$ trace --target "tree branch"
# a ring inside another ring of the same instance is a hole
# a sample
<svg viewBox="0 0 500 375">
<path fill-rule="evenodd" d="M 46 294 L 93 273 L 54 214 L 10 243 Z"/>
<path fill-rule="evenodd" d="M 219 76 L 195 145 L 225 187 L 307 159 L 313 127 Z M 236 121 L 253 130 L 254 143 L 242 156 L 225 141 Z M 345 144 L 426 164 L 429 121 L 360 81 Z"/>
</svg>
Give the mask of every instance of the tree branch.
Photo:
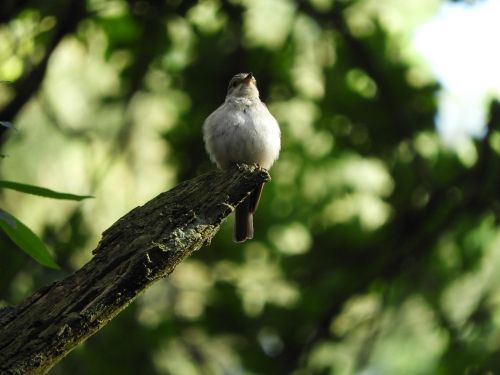
<svg viewBox="0 0 500 375">
<path fill-rule="evenodd" d="M 76 272 L 64 279 L 37 291 L 16 307 L 0 310 L 0 374 L 44 374 L 76 346 L 95 333 L 111 320 L 153 282 L 170 274 L 179 263 L 193 252 L 210 242 L 224 220 L 233 210 L 235 206 L 259 184 L 269 180 L 268 172 L 255 166 L 241 165 L 229 172 L 212 171 L 181 184 L 169 191 L 161 194 L 144 205 L 131 211 L 106 230 L 94 253 L 94 258 Z"/>
</svg>

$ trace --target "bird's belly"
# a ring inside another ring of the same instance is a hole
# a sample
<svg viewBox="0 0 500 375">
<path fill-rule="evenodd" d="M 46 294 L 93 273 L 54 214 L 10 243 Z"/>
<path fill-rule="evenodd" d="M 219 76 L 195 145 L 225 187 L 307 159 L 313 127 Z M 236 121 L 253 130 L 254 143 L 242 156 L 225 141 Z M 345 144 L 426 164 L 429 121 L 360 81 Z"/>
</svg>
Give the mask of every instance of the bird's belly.
<svg viewBox="0 0 500 375">
<path fill-rule="evenodd" d="M 240 123 L 232 124 L 226 131 L 225 137 L 218 138 L 218 145 L 216 153 L 221 155 L 217 159 L 224 162 L 219 163 L 224 169 L 235 163 L 246 163 L 251 164 L 255 163 L 264 168 L 269 169 L 277 157 L 279 150 L 279 133 L 275 134 L 273 126 L 267 124 L 249 121 L 245 121 Z"/>
</svg>

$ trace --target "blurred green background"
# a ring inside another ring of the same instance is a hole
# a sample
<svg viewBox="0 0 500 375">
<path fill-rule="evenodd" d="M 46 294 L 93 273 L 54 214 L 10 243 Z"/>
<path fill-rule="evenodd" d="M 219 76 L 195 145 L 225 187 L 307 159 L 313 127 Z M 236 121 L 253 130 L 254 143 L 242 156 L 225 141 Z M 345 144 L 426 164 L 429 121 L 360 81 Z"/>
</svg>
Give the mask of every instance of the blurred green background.
<svg viewBox="0 0 500 375">
<path fill-rule="evenodd" d="M 0 203 L 42 237 L 61 266 L 59 272 L 42 267 L 18 250 L 4 235 L 0 235 L 0 302 L 14 305 L 40 287 L 69 274 L 87 262 L 103 231 L 128 211 L 181 182 L 213 168 L 204 150 L 201 132 L 202 121 L 224 100 L 228 80 L 237 72 L 252 71 L 257 78 L 261 96 L 281 125 L 283 148 L 255 219 L 256 238 L 239 246 L 231 242 L 231 222 L 227 222 L 211 244 L 180 265 L 168 279 L 158 282 L 108 325 L 65 358 L 50 374 L 195 374 L 477 374 L 500 373 L 500 272 L 499 182 L 500 123 L 494 114 L 484 138 L 465 141 L 459 149 L 447 148 L 435 130 L 438 84 L 411 47 L 410 38 L 416 27 L 430 18 L 445 1 L 227 0 L 182 1 L 110 0 L 25 0 L 0 3 L 0 120 L 13 122 L 18 131 L 1 128 L 2 178 L 79 194 L 93 194 L 97 198 L 80 203 L 56 201 L 2 190 Z"/>
</svg>

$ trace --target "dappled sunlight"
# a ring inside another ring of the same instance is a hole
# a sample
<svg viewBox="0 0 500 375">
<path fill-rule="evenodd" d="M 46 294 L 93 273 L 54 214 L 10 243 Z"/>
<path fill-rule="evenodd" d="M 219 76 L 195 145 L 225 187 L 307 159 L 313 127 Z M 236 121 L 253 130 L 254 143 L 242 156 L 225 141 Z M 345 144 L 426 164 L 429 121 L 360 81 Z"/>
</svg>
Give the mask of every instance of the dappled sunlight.
<svg viewBox="0 0 500 375">
<path fill-rule="evenodd" d="M 209 291 L 215 281 L 211 276 L 210 272 L 204 264 L 198 261 L 188 261 L 179 266 L 176 272 L 172 275 L 171 280 L 172 284 L 176 287 L 175 295 L 175 313 L 185 318 L 198 318 L 202 313 L 209 297 Z"/>
<path fill-rule="evenodd" d="M 442 299 L 443 309 L 452 323 L 458 326 L 462 326 L 465 324 L 477 307 L 482 297 L 482 292 L 484 292 L 485 281 L 481 280 L 475 274 L 465 275 L 465 276 L 459 280 L 455 281 L 444 293 Z"/>
<path fill-rule="evenodd" d="M 19 303 L 22 299 L 26 298 L 35 286 L 34 279 L 33 275 L 27 272 L 21 272 L 16 275 L 16 277 L 13 281 L 13 286 L 14 288 L 12 292 L 17 296 L 15 303 Z"/>
<path fill-rule="evenodd" d="M 427 131 L 419 133 L 415 138 L 413 143 L 416 151 L 423 157 L 431 161 L 435 161 L 443 154 L 450 154 L 451 152 L 444 141 L 436 133 Z M 455 143 L 453 152 L 454 152 L 457 158 L 464 166 L 468 168 L 472 167 L 476 164 L 478 156 L 476 147 L 471 139 L 464 138 Z"/>
<path fill-rule="evenodd" d="M 284 188 L 289 188 L 293 185 L 294 186 L 302 171 L 304 167 L 303 162 L 299 156 L 294 153 L 283 151 L 280 157 L 280 161 L 273 167 L 273 181 L 279 185 Z"/>
<path fill-rule="evenodd" d="M 269 229 L 269 238 L 276 248 L 282 253 L 290 255 L 295 255 L 304 253 L 310 250 L 312 239 L 309 230 L 302 224 L 298 222 L 293 222 L 287 225 L 274 226 Z"/>
<path fill-rule="evenodd" d="M 435 361 L 447 342 L 447 338 L 444 332 L 438 329 L 432 311 L 421 298 L 417 297 L 407 300 L 399 310 L 391 309 L 386 312 L 383 308 L 382 301 L 372 294 L 354 297 L 348 301 L 343 311 L 332 324 L 332 330 L 344 340 L 337 342 L 326 342 L 315 349 L 309 358 L 310 365 L 318 370 L 329 369 L 335 373 L 349 374 L 356 373 L 392 373 L 396 374 L 403 373 L 413 374 L 426 373 L 432 370 Z"/>
<path fill-rule="evenodd" d="M 175 299 L 175 290 L 170 282 L 165 279 L 160 281 L 153 285 L 142 295 L 137 300 L 138 309 L 137 316 L 139 323 L 149 328 L 156 328 L 166 319 L 171 318 L 172 312 L 172 303 Z"/>
<path fill-rule="evenodd" d="M 481 264 L 474 270 L 456 278 L 444 291 L 442 295 L 441 302 L 443 310 L 447 315 L 451 322 L 457 326 L 463 326 L 470 323 L 473 319 L 472 315 L 476 313 L 486 296 L 497 294 L 499 290 L 500 277 L 498 274 L 498 268 L 500 265 L 500 255 L 498 251 L 500 247 L 500 232 L 495 226 L 493 217 L 489 215 L 483 219 L 465 239 L 469 247 L 479 253 L 484 255 L 481 260 Z M 467 255 L 462 253 L 459 246 L 453 248 L 454 256 L 459 258 L 456 268 L 459 269 L 460 263 L 464 262 Z M 492 306 L 495 311 L 500 311 L 500 305 Z"/>
<path fill-rule="evenodd" d="M 239 0 L 238 2 L 244 4 L 246 8 L 244 15 L 244 26 L 245 34 L 244 41 L 249 46 L 262 46 L 270 49 L 280 47 L 285 40 L 289 32 L 290 27 L 294 18 L 294 12 L 295 4 L 289 0 L 277 0 L 273 1 L 261 0 Z M 273 32 L 268 31 L 271 24 Z"/>
<path fill-rule="evenodd" d="M 379 296 L 374 294 L 368 295 L 356 296 L 346 302 L 343 310 L 336 319 L 331 322 L 330 328 L 333 333 L 340 336 L 348 334 L 353 330 L 357 330 L 363 327 L 369 328 L 371 322 L 380 314 L 382 307 L 382 302 Z"/>
<path fill-rule="evenodd" d="M 0 25 L 0 62 L 0 81 L 5 81 L 9 82 L 19 79 L 27 67 L 38 62 L 43 54 L 43 48 L 41 44 L 36 42 L 36 38 L 44 33 L 53 29 L 56 22 L 55 18 L 51 16 L 44 17 L 37 10 L 31 10 L 24 12 L 23 17 L 17 18 L 6 24 Z"/>
<path fill-rule="evenodd" d="M 249 316 L 256 316 L 262 314 L 264 307 L 268 304 L 291 308 L 297 301 L 299 297 L 299 293 L 297 287 L 285 279 L 280 271 L 278 264 L 271 260 L 269 254 L 269 249 L 258 243 L 252 243 L 245 246 L 245 261 L 242 265 L 232 264 L 225 262 L 219 262 L 216 274 L 224 280 L 235 284 L 238 292 L 241 296 L 244 310 Z"/>
<path fill-rule="evenodd" d="M 292 307 L 297 301 L 299 297 L 299 293 L 296 287 L 292 284 L 284 279 L 277 264 L 273 263 L 269 258 L 268 252 L 262 245 L 256 244 L 248 244 L 245 249 L 246 261 L 239 270 L 238 278 L 236 282 L 238 290 L 242 297 L 243 307 L 248 315 L 253 316 L 261 314 L 263 309 L 267 303 L 285 307 Z"/>
<path fill-rule="evenodd" d="M 393 33 L 396 38 L 401 38 L 408 30 L 417 26 L 426 20 L 437 8 L 440 2 L 439 0 L 427 0 L 411 1 L 389 0 L 382 1 L 374 0 L 364 0 L 353 3 L 349 8 L 346 13 L 349 26 L 354 34 L 358 36 L 364 36 L 372 34 L 375 29 L 377 21 L 380 22 L 389 33 Z"/>
<path fill-rule="evenodd" d="M 93 51 L 89 51 L 83 44 L 74 39 L 69 39 L 63 42 L 60 48 L 56 50 L 52 56 L 53 62 L 48 70 L 44 93 L 53 110 L 53 115 L 66 127 L 73 129 L 93 129 L 92 114 L 100 105 L 100 101 L 103 96 L 110 96 L 118 94 L 120 89 L 119 73 L 112 64 L 103 62 L 98 55 L 104 52 L 105 41 L 102 37 L 94 39 Z M 120 123 L 106 123 L 106 130 L 119 127 Z M 81 76 L 81 80 L 74 79 Z"/>
<path fill-rule="evenodd" d="M 190 9 L 187 15 L 188 19 L 198 28 L 204 33 L 208 34 L 212 34 L 225 27 L 228 21 L 228 18 L 221 10 L 220 4 L 216 1 L 200 1 Z"/>
<path fill-rule="evenodd" d="M 154 364 L 159 373 L 164 374 L 200 375 L 206 373 L 240 373 L 242 369 L 236 350 L 239 342 L 230 336 L 225 336 L 221 335 L 217 337 L 210 336 L 199 329 L 191 329 L 178 338 L 165 342 L 158 348 L 154 354 Z"/>
<path fill-rule="evenodd" d="M 329 182 L 334 186 L 343 186 L 355 190 L 370 193 L 381 196 L 387 196 L 393 191 L 394 183 L 383 162 L 375 159 L 361 158 L 355 155 L 347 155 L 343 158 L 339 159 L 335 166 L 332 170 L 328 177 Z"/>
<path fill-rule="evenodd" d="M 317 201 L 332 196 L 335 192 L 340 193 L 344 191 L 353 192 L 363 192 L 375 196 L 386 197 L 393 191 L 394 183 L 385 166 L 381 161 L 361 158 L 355 155 L 348 154 L 337 160 L 324 164 L 317 168 L 310 167 L 305 172 L 303 177 L 302 186 L 303 193 L 306 198 Z"/>
<path fill-rule="evenodd" d="M 355 369 L 355 360 L 353 356 L 355 349 L 355 345 L 349 345 L 345 342 L 343 345 L 332 342 L 323 342 L 315 347 L 311 354 L 308 364 L 310 368 L 316 371 L 320 371 L 325 369 L 329 369 L 331 373 L 338 374 L 353 374 Z"/>
<path fill-rule="evenodd" d="M 357 69 L 351 69 L 346 76 L 346 80 L 348 85 L 350 89 L 362 96 L 368 99 L 374 98 L 377 93 L 377 88 L 376 84 L 364 71 Z"/>
<path fill-rule="evenodd" d="M 428 131 L 426 132 L 422 132 L 417 135 L 414 140 L 414 146 L 417 152 L 421 155 L 427 159 L 431 160 L 435 160 L 439 156 L 439 152 L 442 151 L 442 145 L 437 134 Z"/>
<path fill-rule="evenodd" d="M 379 297 L 375 295 L 353 296 L 345 305 L 343 309 L 336 318 L 331 323 L 329 328 L 334 336 L 345 338 L 341 342 L 327 341 L 322 344 L 317 346 L 308 359 L 310 366 L 318 371 L 327 369 L 336 374 L 351 374 L 356 372 L 356 362 L 362 361 L 363 351 L 363 345 L 373 339 L 378 329 L 376 321 L 381 317 L 382 305 Z M 377 368 L 372 369 L 376 372 Z"/>
<path fill-rule="evenodd" d="M 370 231 L 377 229 L 386 223 L 392 211 L 391 206 L 384 202 L 384 198 L 389 196 L 394 187 L 394 183 L 385 166 L 381 161 L 362 158 L 349 154 L 338 160 L 324 163 L 317 167 L 310 166 L 304 170 L 301 179 L 301 193 L 304 198 L 313 203 L 325 202 L 323 208 L 319 214 L 322 226 L 326 227 L 355 220 L 359 221 L 364 230 Z M 289 176 L 278 177 L 278 183 L 290 181 Z M 278 174 L 287 173 L 281 171 L 278 166 Z"/>
<path fill-rule="evenodd" d="M 464 42 L 477 30 L 464 22 L 449 47 L 462 53 L 460 58 L 439 58 L 433 69 L 427 68 L 412 39 L 415 29 L 439 9 L 441 1 L 308 0 L 165 1 L 89 0 L 78 13 L 55 0 L 42 6 L 31 0 L 0 4 L 0 112 L 2 179 L 22 182 L 77 194 L 91 194 L 95 197 L 78 203 L 58 201 L 1 189 L 2 209 L 20 218 L 48 245 L 62 270 L 48 271 L 23 254 L 9 238 L 0 235 L 0 307 L 15 303 L 42 286 L 68 275 L 89 261 L 103 231 L 128 212 L 175 185 L 215 169 L 204 149 L 202 123 L 225 99 L 229 79 L 235 72 L 254 72 L 261 98 L 280 125 L 282 149 L 254 216 L 255 237 L 242 244 L 232 243 L 234 216 L 223 222 L 220 232 L 163 280 L 158 280 L 108 326 L 53 369 L 54 375 L 74 372 L 130 375 L 138 373 L 180 375 L 225 374 L 432 374 L 453 375 L 464 372 L 498 373 L 500 366 L 494 362 L 500 348 L 500 240 L 498 195 L 500 155 L 499 107 L 492 106 L 488 133 L 483 126 L 488 113 L 475 78 L 480 72 L 489 78 L 489 97 L 496 94 L 497 79 L 490 74 L 497 56 L 474 65 L 482 47 L 494 45 L 478 37 L 474 49 Z M 441 92 L 433 73 L 454 73 L 456 82 L 436 78 L 468 95 Z M 442 26 L 433 29 L 427 48 L 443 46 Z M 483 0 L 474 5 L 456 4 L 469 20 L 469 11 L 490 2 Z M 458 74 L 461 57 L 469 63 L 467 74 Z M 31 75 L 47 57 L 47 71 Z M 464 130 L 485 140 L 461 136 Z M 435 122 L 449 122 L 437 132 Z M 437 48 L 441 56 L 448 48 Z"/>
<path fill-rule="evenodd" d="M 421 297 L 415 296 L 405 301 L 399 309 L 390 309 L 385 316 L 377 340 L 379 344 L 374 347 L 373 358 L 367 369 L 373 368 L 375 370 L 379 369 L 383 373 L 403 373 L 413 374 L 433 372 L 434 366 L 438 361 L 448 342 L 448 336 L 445 330 L 441 329 L 432 309 Z"/>
<path fill-rule="evenodd" d="M 310 135 L 307 141 L 304 145 L 304 150 L 308 156 L 312 159 L 321 159 L 325 157 L 330 154 L 334 146 L 334 139 L 330 132 L 324 131 L 319 131 Z"/>
<path fill-rule="evenodd" d="M 182 18 L 178 17 L 167 24 L 167 29 L 170 41 L 172 45 L 163 58 L 163 65 L 167 68 L 175 71 L 186 67 L 193 59 L 195 38 L 194 32 L 188 21 Z"/>
<path fill-rule="evenodd" d="M 314 132 L 314 122 L 320 115 L 320 108 L 311 101 L 299 98 L 295 98 L 284 102 L 275 102 L 269 105 L 270 110 L 275 114 L 280 123 L 285 125 L 282 130 L 284 135 L 288 136 L 290 141 L 299 142 L 305 142 L 310 135 Z"/>
<path fill-rule="evenodd" d="M 372 195 L 361 193 L 352 193 L 343 195 L 341 197 L 334 199 L 324 207 L 321 217 L 325 227 L 332 225 L 350 222 L 357 219 L 364 231 L 373 231 L 385 224 L 390 216 L 391 210 L 390 206 Z"/>
<path fill-rule="evenodd" d="M 297 17 L 293 26 L 293 37 L 297 46 L 297 50 L 294 60 L 294 65 L 291 72 L 293 84 L 298 93 L 303 95 L 312 99 L 319 99 L 324 96 L 325 89 L 322 69 L 326 66 L 330 66 L 334 64 L 335 60 L 335 44 L 333 38 L 324 38 L 323 32 L 311 19 L 301 16 Z"/>
<path fill-rule="evenodd" d="M 472 140 L 473 139 L 463 139 L 455 145 L 455 149 L 457 156 L 460 161 L 464 166 L 469 168 L 473 167 L 476 163 L 478 159 L 478 155 L 477 150 Z"/>
</svg>

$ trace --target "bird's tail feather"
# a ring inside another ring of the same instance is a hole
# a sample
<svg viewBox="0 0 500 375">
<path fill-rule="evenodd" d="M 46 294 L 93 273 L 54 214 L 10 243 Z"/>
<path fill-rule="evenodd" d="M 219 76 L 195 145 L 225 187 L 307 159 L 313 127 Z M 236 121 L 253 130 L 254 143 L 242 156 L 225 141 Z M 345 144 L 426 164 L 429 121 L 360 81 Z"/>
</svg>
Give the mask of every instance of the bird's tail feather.
<svg viewBox="0 0 500 375">
<path fill-rule="evenodd" d="M 234 227 L 233 238 L 235 242 L 243 242 L 248 239 L 252 239 L 254 234 L 253 225 L 253 214 L 250 207 L 251 203 L 251 195 L 250 195 L 236 207 Z"/>
<path fill-rule="evenodd" d="M 253 213 L 255 212 L 259 203 L 262 192 L 263 191 L 264 183 L 261 183 L 250 195 L 248 199 L 250 200 L 249 205 L 250 212 Z"/>
</svg>

